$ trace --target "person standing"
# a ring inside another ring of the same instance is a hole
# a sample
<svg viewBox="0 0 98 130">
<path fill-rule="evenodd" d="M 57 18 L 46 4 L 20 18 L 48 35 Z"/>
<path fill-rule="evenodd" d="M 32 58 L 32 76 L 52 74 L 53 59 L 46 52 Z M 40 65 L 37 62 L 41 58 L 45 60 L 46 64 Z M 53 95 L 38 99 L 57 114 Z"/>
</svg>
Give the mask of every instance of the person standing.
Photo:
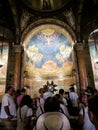
<svg viewBox="0 0 98 130">
<path fill-rule="evenodd" d="M 41 106 L 39 105 L 44 105 L 44 101 L 45 103 L 43 96 L 44 91 L 43 88 L 40 88 L 38 92 L 39 92 L 39 95 L 37 99 L 37 107 Z"/>
<path fill-rule="evenodd" d="M 70 87 L 69 98 L 71 99 L 73 107 L 78 107 L 79 97 L 77 93 L 76 94 L 74 86 L 72 86 Z"/>
<path fill-rule="evenodd" d="M 97 130 L 98 130 L 98 91 L 97 94 L 93 96 L 91 96 L 88 100 L 88 111 L 91 122 L 93 123 L 96 129 Z"/>
<path fill-rule="evenodd" d="M 59 92 L 60 95 L 62 99 L 65 106 L 67 107 L 68 103 L 67 105 L 67 101 L 65 97 L 64 99 L 64 89 L 60 89 Z"/>
<path fill-rule="evenodd" d="M 26 92 L 26 90 L 27 89 L 23 88 L 20 90 L 20 94 L 17 98 L 17 102 L 16 100 L 18 107 L 19 107 L 22 99 Z"/>
<path fill-rule="evenodd" d="M 53 95 L 53 93 L 49 90 L 49 86 L 47 84 L 44 88 L 44 90 L 43 97 L 45 101 L 48 97 L 52 97 Z"/>
<path fill-rule="evenodd" d="M 90 120 L 88 112 L 88 98 L 86 94 L 84 92 L 82 95 L 81 93 L 80 100 L 80 105 L 79 103 L 80 110 L 78 120 L 80 123 L 81 124 L 82 124 L 81 128 L 83 129 L 81 130 L 95 130 L 95 128 L 91 121 Z M 96 107 L 95 104 L 94 107 Z"/>
<path fill-rule="evenodd" d="M 67 107 L 68 106 L 65 106 L 62 98 L 60 94 L 55 94 L 55 95 L 59 101 L 60 103 L 60 111 L 64 114 L 69 118 L 69 113 Z"/>
<path fill-rule="evenodd" d="M 33 130 L 71 130 L 71 128 L 70 123 L 68 119 L 64 114 L 60 112 L 60 103 L 56 96 L 51 96 L 53 97 L 48 97 L 45 101 L 44 107 L 45 113 L 44 113 L 37 118 L 39 119 L 37 119 L 35 127 L 34 126 Z"/>
<path fill-rule="evenodd" d="M 33 114 L 32 104 L 32 100 L 30 96 L 28 95 L 24 95 L 24 96 L 21 101 L 21 103 L 18 109 L 17 110 L 17 129 L 15 130 L 32 130 L 32 126 L 31 121 Z"/>
<path fill-rule="evenodd" d="M 44 107 L 43 109 L 44 103 L 45 101 L 43 97 L 44 89 L 45 88 L 40 88 L 38 92 L 39 92 L 39 97 L 37 99 L 37 106 L 36 115 L 37 117 L 43 113 L 44 111 Z"/>
<path fill-rule="evenodd" d="M 14 89 L 11 85 L 7 87 L 6 90 L 6 91 L 2 99 L 1 108 L 0 118 L 3 119 L 11 119 L 16 116 L 16 106 L 13 96 L 12 96 L 14 92 Z"/>
</svg>

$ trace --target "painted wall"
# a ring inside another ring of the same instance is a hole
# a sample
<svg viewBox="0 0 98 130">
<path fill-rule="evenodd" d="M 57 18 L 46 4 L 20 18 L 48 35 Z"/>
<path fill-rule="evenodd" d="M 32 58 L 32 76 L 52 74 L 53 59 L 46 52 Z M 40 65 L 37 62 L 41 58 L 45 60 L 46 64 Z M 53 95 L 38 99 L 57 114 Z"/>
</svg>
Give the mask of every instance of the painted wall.
<svg viewBox="0 0 98 130">
<path fill-rule="evenodd" d="M 35 92 L 41 87 L 44 85 L 47 80 L 54 80 L 54 81 L 58 86 L 58 88 L 62 88 L 61 87 L 65 89 L 68 88 L 69 85 L 75 83 L 75 79 L 76 78 L 72 77 L 72 71 L 74 67 L 73 58 L 73 47 L 72 45 L 66 37 L 61 33 L 53 29 L 49 29 L 43 29 L 39 32 L 31 37 L 26 44 L 24 64 L 24 85 L 29 86 L 30 86 L 30 93 Z M 29 89 L 28 90 L 29 92 Z"/>
</svg>

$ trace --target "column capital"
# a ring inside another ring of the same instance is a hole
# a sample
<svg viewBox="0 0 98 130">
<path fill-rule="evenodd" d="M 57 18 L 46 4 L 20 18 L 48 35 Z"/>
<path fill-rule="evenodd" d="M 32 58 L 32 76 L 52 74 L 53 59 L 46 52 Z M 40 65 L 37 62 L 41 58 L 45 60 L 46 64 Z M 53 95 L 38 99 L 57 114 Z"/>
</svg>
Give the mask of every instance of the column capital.
<svg viewBox="0 0 98 130">
<path fill-rule="evenodd" d="M 74 46 L 77 51 L 80 50 L 82 51 L 84 48 L 84 44 L 82 43 L 76 43 L 75 46 Z"/>
<path fill-rule="evenodd" d="M 22 50 L 22 46 L 20 45 L 14 45 L 14 51 L 17 52 L 21 52 Z"/>
</svg>

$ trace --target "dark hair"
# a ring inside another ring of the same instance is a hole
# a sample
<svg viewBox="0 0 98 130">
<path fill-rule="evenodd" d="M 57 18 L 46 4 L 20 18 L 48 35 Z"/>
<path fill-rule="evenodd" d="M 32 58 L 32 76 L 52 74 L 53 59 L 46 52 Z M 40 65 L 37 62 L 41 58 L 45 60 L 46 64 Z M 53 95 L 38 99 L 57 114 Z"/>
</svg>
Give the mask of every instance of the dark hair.
<svg viewBox="0 0 98 130">
<path fill-rule="evenodd" d="M 17 89 L 14 94 L 16 96 L 20 95 L 20 89 Z"/>
<path fill-rule="evenodd" d="M 97 95 L 91 96 L 88 100 L 88 105 L 89 111 L 91 111 L 96 117 L 98 121 L 98 93 Z"/>
<path fill-rule="evenodd" d="M 28 95 L 24 95 L 21 102 L 20 107 L 24 106 L 25 105 L 29 106 L 27 107 L 32 107 L 32 100 L 30 96 Z"/>
<path fill-rule="evenodd" d="M 85 88 L 85 92 L 86 92 L 88 96 L 94 95 L 94 88 L 89 86 L 87 86 L 86 90 Z"/>
<path fill-rule="evenodd" d="M 38 93 L 44 92 L 44 88 L 39 88 L 38 92 L 40 92 Z"/>
<path fill-rule="evenodd" d="M 65 91 L 65 95 L 68 95 L 70 93 L 67 91 Z"/>
<path fill-rule="evenodd" d="M 58 98 L 54 96 L 52 97 L 48 97 L 45 101 L 44 108 L 45 112 L 55 112 L 60 110 L 60 103 L 58 99 L 56 99 Z"/>
<path fill-rule="evenodd" d="M 13 86 L 9 85 L 6 87 L 6 91 L 4 92 L 8 92 L 11 88 L 14 92 L 14 90 Z"/>
<path fill-rule="evenodd" d="M 22 87 L 21 92 L 25 92 L 26 90 L 27 89 L 23 88 Z"/>
<path fill-rule="evenodd" d="M 83 97 L 88 95 L 86 94 L 83 92 L 84 93 L 80 93 L 79 98 L 80 103 L 84 104 L 85 105 L 83 101 L 82 100 Z"/>
<path fill-rule="evenodd" d="M 61 104 L 64 104 L 62 96 L 59 94 L 55 94 L 54 96 L 58 99 Z"/>
<path fill-rule="evenodd" d="M 63 95 L 64 93 L 64 89 L 60 89 L 59 92 L 59 94 Z"/>
<path fill-rule="evenodd" d="M 59 100 L 61 97 L 61 95 L 59 94 L 55 94 L 55 95 Z"/>
<path fill-rule="evenodd" d="M 74 92 L 75 90 L 73 86 L 72 86 L 69 88 L 71 89 L 69 90 Z"/>
</svg>

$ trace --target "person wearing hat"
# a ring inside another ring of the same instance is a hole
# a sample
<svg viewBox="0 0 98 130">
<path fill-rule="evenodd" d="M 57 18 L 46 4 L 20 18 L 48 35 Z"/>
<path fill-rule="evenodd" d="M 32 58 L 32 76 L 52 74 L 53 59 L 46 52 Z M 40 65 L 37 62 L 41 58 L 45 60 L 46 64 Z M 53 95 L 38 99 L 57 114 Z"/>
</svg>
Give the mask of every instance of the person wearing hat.
<svg viewBox="0 0 98 130">
<path fill-rule="evenodd" d="M 71 129 L 69 120 L 68 119 L 64 114 L 60 112 L 60 103 L 58 99 L 54 96 L 52 97 L 48 97 L 45 101 L 44 107 L 45 113 L 39 116 L 37 120 L 36 124 L 33 130 L 69 130 Z"/>
</svg>

